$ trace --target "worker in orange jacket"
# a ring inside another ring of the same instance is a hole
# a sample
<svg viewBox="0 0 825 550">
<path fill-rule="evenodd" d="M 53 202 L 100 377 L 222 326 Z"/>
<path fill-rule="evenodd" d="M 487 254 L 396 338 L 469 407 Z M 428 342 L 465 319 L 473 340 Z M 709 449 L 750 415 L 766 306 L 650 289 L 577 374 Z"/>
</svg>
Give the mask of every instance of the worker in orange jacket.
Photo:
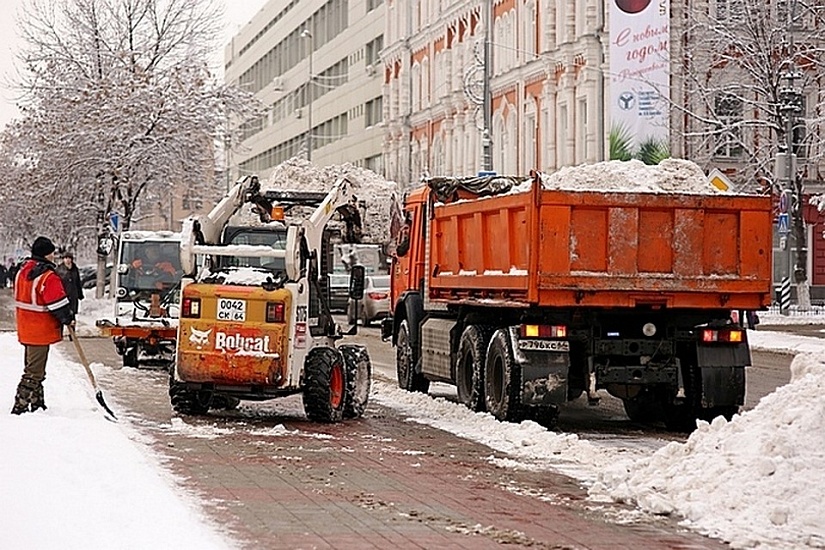
<svg viewBox="0 0 825 550">
<path fill-rule="evenodd" d="M 62 340 L 62 325 L 73 325 L 75 314 L 71 309 L 61 278 L 55 271 L 55 246 L 48 238 L 40 236 L 36 238 L 31 248 L 31 257 L 25 260 L 16 275 L 14 290 L 18 339 L 25 349 L 25 363 L 23 375 L 18 386 L 12 413 L 17 415 L 27 412 L 47 408 L 44 399 L 43 382 L 46 375 L 45 371 L 50 345 Z"/>
</svg>

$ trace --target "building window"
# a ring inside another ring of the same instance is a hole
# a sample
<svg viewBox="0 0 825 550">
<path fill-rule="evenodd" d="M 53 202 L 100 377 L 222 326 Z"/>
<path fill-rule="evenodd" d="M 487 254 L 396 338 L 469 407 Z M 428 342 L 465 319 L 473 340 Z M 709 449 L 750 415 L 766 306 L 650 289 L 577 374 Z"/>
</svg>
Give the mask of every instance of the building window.
<svg viewBox="0 0 825 550">
<path fill-rule="evenodd" d="M 367 9 L 367 13 L 368 13 L 374 10 L 383 3 L 383 0 L 367 0 L 366 5 Z"/>
<path fill-rule="evenodd" d="M 382 121 L 383 105 L 383 99 L 381 95 L 365 104 L 365 127 L 369 128 L 378 124 Z"/>
<path fill-rule="evenodd" d="M 724 94 L 716 98 L 715 107 L 717 122 L 714 156 L 726 158 L 740 157 L 743 153 L 741 125 L 743 118 L 743 111 L 744 107 L 742 99 L 731 94 Z"/>
<path fill-rule="evenodd" d="M 744 12 L 744 0 L 716 0 L 717 16 L 717 20 L 722 21 L 726 21 L 731 20 L 736 21 L 741 20 Z"/>
<path fill-rule="evenodd" d="M 380 36 L 367 43 L 365 50 L 365 63 L 368 65 L 378 66 L 380 62 L 380 52 L 383 48 L 383 36 Z"/>
</svg>

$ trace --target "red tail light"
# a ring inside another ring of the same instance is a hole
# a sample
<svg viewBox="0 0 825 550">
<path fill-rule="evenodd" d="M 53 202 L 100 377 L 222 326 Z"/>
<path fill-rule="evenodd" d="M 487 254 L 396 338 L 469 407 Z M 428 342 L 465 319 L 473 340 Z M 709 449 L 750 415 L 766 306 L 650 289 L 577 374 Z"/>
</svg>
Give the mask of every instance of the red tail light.
<svg viewBox="0 0 825 550">
<path fill-rule="evenodd" d="M 381 300 L 387 298 L 388 294 L 389 293 L 383 292 L 371 292 L 367 293 L 367 295 L 370 299 L 375 300 Z"/>
<path fill-rule="evenodd" d="M 200 318 L 201 310 L 201 303 L 200 299 L 196 298 L 190 298 L 184 297 L 182 301 L 181 308 L 181 316 L 185 318 Z"/>
<path fill-rule="evenodd" d="M 526 338 L 567 338 L 567 327 L 564 325 L 536 325 L 529 324 L 520 326 L 520 336 Z"/>
<path fill-rule="evenodd" d="M 280 302 L 266 302 L 266 322 L 271 323 L 284 323 L 285 308 L 284 303 Z"/>
<path fill-rule="evenodd" d="M 743 331 L 734 329 L 703 329 L 701 335 L 702 342 L 707 343 L 713 343 L 717 342 L 726 343 L 739 343 L 743 342 Z"/>
</svg>

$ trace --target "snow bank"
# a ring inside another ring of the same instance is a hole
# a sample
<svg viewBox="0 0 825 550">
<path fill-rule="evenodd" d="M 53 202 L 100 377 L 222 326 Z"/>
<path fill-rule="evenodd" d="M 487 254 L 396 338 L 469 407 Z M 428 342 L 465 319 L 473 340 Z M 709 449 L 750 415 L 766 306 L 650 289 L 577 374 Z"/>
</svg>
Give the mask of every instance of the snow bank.
<svg viewBox="0 0 825 550">
<path fill-rule="evenodd" d="M 670 443 L 648 458 L 618 462 L 602 471 L 597 482 L 590 490 L 592 496 L 634 503 L 643 509 L 658 514 L 680 514 L 691 528 L 727 541 L 736 548 L 792 548 L 825 546 L 825 526 L 822 522 L 822 496 L 825 492 L 825 452 L 825 365 L 822 353 L 798 355 L 792 362 L 792 381 L 762 399 L 754 409 L 736 416 L 728 423 L 721 416 L 709 424 L 703 422 L 684 444 Z"/>
</svg>

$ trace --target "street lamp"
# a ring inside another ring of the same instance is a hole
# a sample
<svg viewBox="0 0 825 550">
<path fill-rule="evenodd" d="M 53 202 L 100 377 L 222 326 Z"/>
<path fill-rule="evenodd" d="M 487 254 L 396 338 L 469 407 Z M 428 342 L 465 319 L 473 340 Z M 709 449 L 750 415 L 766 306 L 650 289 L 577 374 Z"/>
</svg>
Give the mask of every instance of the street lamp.
<svg viewBox="0 0 825 550">
<path fill-rule="evenodd" d="M 308 29 L 304 29 L 299 36 L 309 39 L 309 49 L 308 64 L 309 78 L 307 86 L 308 99 L 307 110 L 307 114 L 308 126 L 306 138 L 307 160 L 311 162 L 312 148 L 312 106 L 314 90 L 313 85 L 313 58 L 314 42 L 312 33 Z"/>
</svg>

